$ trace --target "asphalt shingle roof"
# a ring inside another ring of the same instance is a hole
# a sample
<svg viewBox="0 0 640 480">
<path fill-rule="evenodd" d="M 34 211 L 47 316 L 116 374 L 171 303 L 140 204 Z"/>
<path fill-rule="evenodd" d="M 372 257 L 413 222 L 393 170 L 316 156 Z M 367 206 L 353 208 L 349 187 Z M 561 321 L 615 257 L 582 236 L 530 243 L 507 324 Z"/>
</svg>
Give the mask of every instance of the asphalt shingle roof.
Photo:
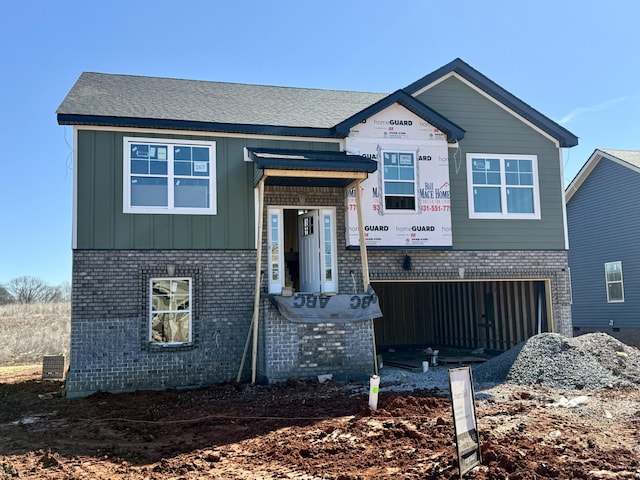
<svg viewBox="0 0 640 480">
<path fill-rule="evenodd" d="M 640 168 L 640 150 L 626 150 L 604 149 L 600 150 L 604 152 L 619 159 L 632 165 Z"/>
<path fill-rule="evenodd" d="M 57 110 L 58 115 L 69 115 L 170 120 L 194 122 L 316 128 L 330 128 L 386 96 L 386 93 L 375 93 L 269 86 L 151 77 L 84 72 L 79 78 Z"/>
</svg>

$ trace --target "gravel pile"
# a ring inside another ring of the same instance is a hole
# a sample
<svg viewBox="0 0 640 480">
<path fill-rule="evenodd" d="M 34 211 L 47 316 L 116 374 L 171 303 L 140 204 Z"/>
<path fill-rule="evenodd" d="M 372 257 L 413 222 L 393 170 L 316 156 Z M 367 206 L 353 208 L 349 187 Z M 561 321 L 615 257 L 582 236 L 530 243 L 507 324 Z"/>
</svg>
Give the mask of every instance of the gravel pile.
<svg viewBox="0 0 640 480">
<path fill-rule="evenodd" d="M 540 386 L 553 389 L 570 390 L 595 390 L 607 387 L 619 387 L 629 383 L 640 385 L 640 350 L 629 346 L 604 333 L 595 333 L 569 338 L 553 333 L 543 333 L 517 345 L 511 349 L 483 363 L 471 366 L 475 389 L 479 390 L 503 383 L 510 383 L 527 386 Z M 380 391 L 398 391 L 420 389 L 436 389 L 445 393 L 449 391 L 448 368 L 444 366 L 431 367 L 428 372 L 414 372 L 386 366 L 380 370 Z"/>
<path fill-rule="evenodd" d="M 533 337 L 526 342 L 474 368 L 474 381 L 494 383 L 500 383 L 504 381 L 521 385 L 542 386 L 554 389 L 594 390 L 611 386 L 619 386 L 631 383 L 640 384 L 640 351 L 623 343 L 604 333 L 593 333 L 571 338 L 552 333 L 544 333 Z"/>
</svg>

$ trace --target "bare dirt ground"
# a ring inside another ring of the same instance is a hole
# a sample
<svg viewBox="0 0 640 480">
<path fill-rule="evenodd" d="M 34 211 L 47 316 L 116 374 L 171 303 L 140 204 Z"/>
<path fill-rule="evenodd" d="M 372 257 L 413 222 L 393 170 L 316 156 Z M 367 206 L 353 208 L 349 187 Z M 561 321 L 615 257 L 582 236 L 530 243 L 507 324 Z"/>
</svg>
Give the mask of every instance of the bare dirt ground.
<svg viewBox="0 0 640 480">
<path fill-rule="evenodd" d="M 366 388 L 358 390 L 341 384 L 294 381 L 269 387 L 230 383 L 200 390 L 111 394 L 99 393 L 84 399 L 68 400 L 60 396 L 61 382 L 42 381 L 38 366 L 8 370 L 0 375 L 0 479 L 332 479 L 450 479 L 459 478 L 450 400 L 439 391 L 381 392 L 377 411 L 369 410 Z M 475 391 L 483 463 L 466 477 L 474 479 L 543 479 L 640 478 L 640 386 L 584 392 L 560 392 L 567 398 L 586 396 L 575 408 L 550 407 L 561 395 L 556 391 L 505 384 L 487 391 Z"/>
</svg>

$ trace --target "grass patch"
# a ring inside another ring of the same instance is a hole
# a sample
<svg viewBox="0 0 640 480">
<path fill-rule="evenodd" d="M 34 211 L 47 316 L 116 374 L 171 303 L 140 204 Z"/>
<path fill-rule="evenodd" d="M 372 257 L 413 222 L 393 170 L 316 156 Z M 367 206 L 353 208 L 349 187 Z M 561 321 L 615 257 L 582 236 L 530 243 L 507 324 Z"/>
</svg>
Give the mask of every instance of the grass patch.
<svg viewBox="0 0 640 480">
<path fill-rule="evenodd" d="M 70 302 L 62 303 L 28 304 L 16 304 L 0 306 L 0 336 L 3 340 L 0 344 L 0 366 L 4 367 L 17 365 L 42 364 L 43 355 L 64 355 L 68 358 L 70 345 Z"/>
</svg>

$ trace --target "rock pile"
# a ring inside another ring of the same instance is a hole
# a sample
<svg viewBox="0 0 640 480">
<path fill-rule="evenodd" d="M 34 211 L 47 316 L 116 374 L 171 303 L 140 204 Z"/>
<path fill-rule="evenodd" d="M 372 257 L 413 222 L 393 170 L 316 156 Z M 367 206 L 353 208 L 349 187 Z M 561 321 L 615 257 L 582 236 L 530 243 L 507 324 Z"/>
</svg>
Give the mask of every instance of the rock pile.
<svg viewBox="0 0 640 480">
<path fill-rule="evenodd" d="M 521 385 L 540 386 L 557 389 L 595 390 L 607 387 L 618 387 L 628 384 L 640 384 L 640 350 L 629 346 L 604 333 L 591 333 L 572 338 L 568 338 L 554 333 L 544 333 L 532 337 L 523 343 L 473 369 L 474 381 L 480 383 L 497 383 L 508 382 Z"/>
</svg>

